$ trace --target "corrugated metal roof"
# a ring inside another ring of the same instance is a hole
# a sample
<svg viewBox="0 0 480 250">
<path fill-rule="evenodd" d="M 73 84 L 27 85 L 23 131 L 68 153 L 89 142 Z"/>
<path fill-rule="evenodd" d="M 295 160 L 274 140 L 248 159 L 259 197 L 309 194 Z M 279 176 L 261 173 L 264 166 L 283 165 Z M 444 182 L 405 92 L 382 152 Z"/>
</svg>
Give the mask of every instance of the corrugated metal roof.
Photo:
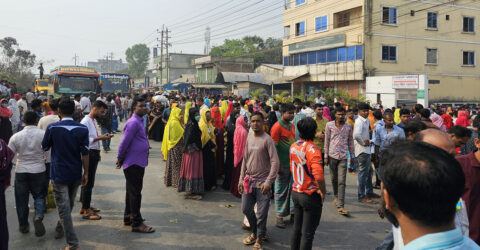
<svg viewBox="0 0 480 250">
<path fill-rule="evenodd" d="M 247 82 L 251 82 L 264 84 L 264 80 L 261 74 L 257 73 L 251 73 L 231 72 L 219 72 L 217 76 L 216 82 L 221 83 L 228 83 Z"/>
<path fill-rule="evenodd" d="M 192 87 L 197 88 L 214 89 L 226 89 L 227 87 L 221 84 L 192 84 Z"/>
</svg>

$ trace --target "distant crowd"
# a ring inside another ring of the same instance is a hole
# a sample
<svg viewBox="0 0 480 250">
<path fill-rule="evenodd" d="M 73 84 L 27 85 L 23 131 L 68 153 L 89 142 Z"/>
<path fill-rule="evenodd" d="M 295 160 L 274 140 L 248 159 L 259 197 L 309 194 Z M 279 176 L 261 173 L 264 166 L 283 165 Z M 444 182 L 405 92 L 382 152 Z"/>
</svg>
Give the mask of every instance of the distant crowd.
<svg viewBox="0 0 480 250">
<path fill-rule="evenodd" d="M 56 98 L 42 94 L 37 95 L 30 92 L 20 95 L 14 94 L 9 98 L 1 99 L 0 118 L 1 159 L 0 180 L 7 188 L 15 154 L 15 201 L 21 233 L 29 233 L 28 198 L 31 193 L 35 201 L 34 229 L 37 236 L 46 234 L 42 221 L 50 188 L 60 217 L 56 230 L 56 238 L 65 236 L 69 250 L 79 248 L 79 242 L 72 223 L 71 212 L 77 189 L 81 185 L 81 217 L 87 220 L 101 220 L 100 209 L 91 206 L 96 169 L 103 153 L 110 152 L 110 141 L 115 133 L 123 133 L 117 156 L 117 168 L 123 170 L 126 181 L 124 224 L 131 227 L 133 232 L 151 233 L 156 230 L 146 224 L 140 212 L 144 174 L 151 148 L 148 140 L 161 141 L 165 165 L 164 184 L 185 193 L 185 199 L 202 200 L 204 193 L 220 187 L 243 199 L 241 209 L 245 217 L 241 227 L 252 232 L 242 242 L 259 250 L 271 239 L 267 232 L 267 219 L 272 198 L 276 213 L 275 226 L 286 229 L 292 223 L 291 249 L 311 249 L 315 232 L 320 222 L 325 196 L 334 195 L 333 205 L 341 216 L 351 215 L 345 200 L 346 180 L 348 173 L 358 179 L 357 201 L 366 204 L 379 204 L 378 214 L 392 223 L 392 229 L 377 249 L 422 249 L 426 247 L 442 249 L 477 249 L 480 242 L 480 184 L 480 152 L 478 107 L 468 105 L 453 107 L 415 105 L 385 108 L 378 104 L 358 103 L 353 108 L 339 102 L 329 106 L 320 95 L 313 102 L 296 99 L 291 102 L 266 97 L 257 99 L 234 96 L 211 96 L 153 93 L 140 95 L 106 94 L 88 94 Z M 4 193 L 0 193 L 0 242 L 8 244 Z M 326 188 L 324 172 L 328 165 L 332 186 L 331 193 Z M 118 124 L 127 120 L 121 132 Z"/>
</svg>

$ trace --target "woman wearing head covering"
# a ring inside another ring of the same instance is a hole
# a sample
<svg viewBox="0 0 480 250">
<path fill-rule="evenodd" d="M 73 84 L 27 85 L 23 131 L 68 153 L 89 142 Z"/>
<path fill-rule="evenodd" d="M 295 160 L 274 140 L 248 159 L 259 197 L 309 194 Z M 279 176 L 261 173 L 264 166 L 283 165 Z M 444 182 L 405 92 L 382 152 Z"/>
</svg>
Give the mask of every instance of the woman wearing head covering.
<svg viewBox="0 0 480 250">
<path fill-rule="evenodd" d="M 15 134 L 18 130 L 20 123 L 20 113 L 17 102 L 16 101 L 14 98 L 11 98 L 8 104 L 8 109 L 12 112 L 12 116 L 10 119 L 10 120 L 12 124 L 12 133 Z"/>
<path fill-rule="evenodd" d="M 394 120 L 395 124 L 397 124 L 401 123 L 400 114 L 400 108 L 396 108 L 398 109 L 395 109 L 394 116 Z"/>
<path fill-rule="evenodd" d="M 323 108 L 323 117 L 327 119 L 328 121 L 332 121 L 330 113 L 330 111 L 329 107 L 325 106 Z"/>
<path fill-rule="evenodd" d="M 183 112 L 180 108 L 174 107 L 171 112 L 170 116 L 165 128 L 164 136 L 162 144 L 162 152 L 164 156 L 167 160 L 164 178 L 164 182 L 167 187 L 170 186 L 177 187 L 179 179 L 180 174 L 181 164 L 182 155 L 184 147 L 184 142 L 183 138 L 184 130 L 181 124 L 180 120 L 183 119 Z"/>
<path fill-rule="evenodd" d="M 189 101 L 185 103 L 185 109 L 184 114 L 185 112 L 184 119 L 184 123 L 182 124 L 187 124 L 189 120 L 189 113 L 190 113 L 189 111 L 192 105 L 193 104 Z"/>
<path fill-rule="evenodd" d="M 226 190 L 230 190 L 230 187 L 234 162 L 234 142 L 233 144 L 235 129 L 235 124 L 232 122 L 229 127 L 225 128 L 227 141 L 226 142 L 226 155 L 224 167 L 224 172 L 225 176 L 224 181 L 222 185 L 222 188 Z M 239 111 L 234 111 L 230 113 L 230 120 L 235 122 L 239 115 Z"/>
<path fill-rule="evenodd" d="M 215 162 L 215 150 L 216 146 L 215 141 L 216 139 L 215 134 L 214 127 L 212 123 L 211 111 L 207 108 L 203 108 L 201 111 L 201 118 L 199 124 L 200 129 L 202 133 L 201 139 L 202 143 L 203 163 L 204 182 L 205 190 L 208 191 L 216 189 Z"/>
<path fill-rule="evenodd" d="M 444 124 L 443 120 L 440 115 L 436 114 L 438 113 L 432 112 L 429 118 L 433 121 L 431 122 L 442 131 L 445 132 L 447 132 L 447 130 Z"/>
<path fill-rule="evenodd" d="M 204 101 L 205 105 L 209 108 L 210 108 L 210 100 L 207 98 L 205 98 Z"/>
<path fill-rule="evenodd" d="M 211 109 L 213 122 L 215 129 L 215 133 L 216 139 L 215 139 L 217 147 L 215 157 L 215 168 L 216 176 L 219 176 L 223 174 L 224 156 L 224 142 L 223 123 L 221 114 L 220 109 L 217 104 L 216 101 Z"/>
<path fill-rule="evenodd" d="M 10 185 L 11 174 L 12 168 L 12 161 L 14 157 L 14 153 L 7 145 L 4 141 L 0 139 L 0 249 L 8 249 L 8 242 L 9 238 L 6 213 L 6 208 L 5 191 Z"/>
<path fill-rule="evenodd" d="M 202 141 L 202 133 L 199 127 L 198 121 L 200 120 L 200 115 L 197 108 L 191 108 L 188 115 L 189 119 L 186 125 L 184 133 L 184 140 L 185 144 L 183 150 L 181 165 L 180 177 L 178 187 L 178 192 L 186 192 L 185 198 L 190 199 L 202 199 L 201 195 L 204 191 L 203 166 Z"/>
<path fill-rule="evenodd" d="M 0 110 L 0 139 L 4 140 L 8 145 L 8 143 L 10 138 L 13 134 L 12 129 L 12 124 L 9 118 L 13 115 L 11 111 L 8 107 L 8 103 L 7 99 L 2 99 L 0 102 L 1 103 Z"/>
<path fill-rule="evenodd" d="M 225 120 L 227 118 L 226 113 L 228 109 L 228 102 L 227 100 L 223 100 L 221 101 L 220 110 L 222 118 L 222 120 Z"/>
<path fill-rule="evenodd" d="M 230 116 L 232 111 L 233 111 L 233 102 L 231 102 L 228 104 L 228 108 L 225 115 L 224 119 L 223 126 L 226 127 L 227 120 L 228 120 Z"/>
<path fill-rule="evenodd" d="M 232 179 L 230 187 L 230 192 L 237 197 L 241 197 L 241 195 L 238 191 L 238 183 L 240 176 L 241 164 L 243 159 L 248 132 L 246 126 L 245 116 L 239 116 L 236 120 L 236 126 L 234 136 L 234 167 L 232 175 Z"/>
<path fill-rule="evenodd" d="M 149 139 L 152 139 L 158 142 L 162 141 L 165 128 L 165 123 L 163 123 L 162 116 L 164 109 L 162 104 L 157 100 L 157 101 L 154 106 L 151 110 L 149 116 L 150 121 L 151 121 L 149 126 L 148 129 L 148 133 Z"/>
</svg>

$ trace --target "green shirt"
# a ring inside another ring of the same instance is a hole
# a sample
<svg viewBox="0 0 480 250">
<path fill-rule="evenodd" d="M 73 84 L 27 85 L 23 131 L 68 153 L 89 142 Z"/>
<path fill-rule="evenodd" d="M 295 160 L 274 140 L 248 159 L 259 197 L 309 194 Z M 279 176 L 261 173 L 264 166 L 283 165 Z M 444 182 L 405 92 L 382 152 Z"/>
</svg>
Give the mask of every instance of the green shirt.
<svg viewBox="0 0 480 250">
<path fill-rule="evenodd" d="M 325 131 L 326 125 L 328 121 L 326 118 L 322 117 L 322 119 L 318 121 L 316 116 L 313 118 L 316 120 L 317 126 L 316 133 L 320 133 Z M 323 152 L 324 150 L 324 139 L 320 139 L 315 137 L 314 142 L 317 147 Z"/>
</svg>

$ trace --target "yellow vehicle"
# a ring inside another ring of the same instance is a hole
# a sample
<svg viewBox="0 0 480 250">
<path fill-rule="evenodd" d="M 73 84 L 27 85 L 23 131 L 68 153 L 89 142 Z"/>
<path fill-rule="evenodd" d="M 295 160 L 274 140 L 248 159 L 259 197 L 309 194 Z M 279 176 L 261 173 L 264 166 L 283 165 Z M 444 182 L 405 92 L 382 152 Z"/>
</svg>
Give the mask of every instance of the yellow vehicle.
<svg viewBox="0 0 480 250">
<path fill-rule="evenodd" d="M 47 93 L 49 89 L 49 79 L 36 79 L 34 86 L 34 92 L 37 93 L 41 92 L 42 90 L 45 93 Z"/>
</svg>

